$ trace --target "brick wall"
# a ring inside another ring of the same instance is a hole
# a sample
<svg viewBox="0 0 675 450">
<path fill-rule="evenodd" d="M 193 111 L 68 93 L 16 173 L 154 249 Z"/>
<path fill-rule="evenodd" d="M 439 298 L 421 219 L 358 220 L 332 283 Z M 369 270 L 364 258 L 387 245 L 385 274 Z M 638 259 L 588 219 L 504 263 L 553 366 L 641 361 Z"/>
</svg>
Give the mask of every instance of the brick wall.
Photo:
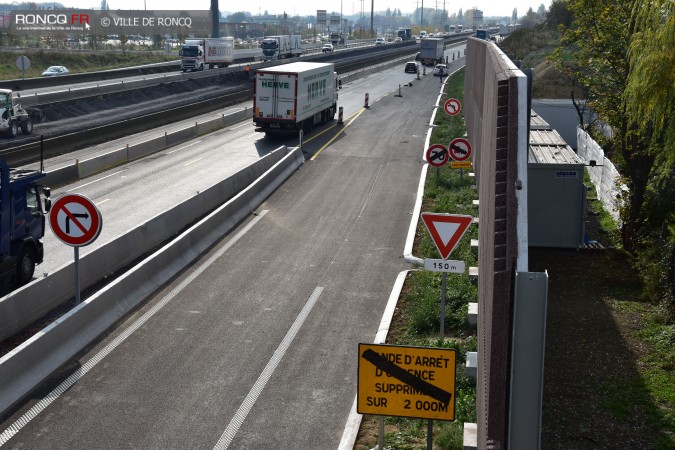
<svg viewBox="0 0 675 450">
<path fill-rule="evenodd" d="M 517 267 L 521 270 L 526 267 L 526 236 L 519 236 L 519 232 L 526 234 L 527 227 L 517 225 L 524 220 L 522 198 L 517 192 L 524 181 L 523 160 L 518 154 L 527 151 L 526 130 L 523 126 L 526 116 L 526 92 L 523 74 L 492 43 L 471 38 L 468 40 L 464 105 L 468 137 L 471 143 L 479 200 L 478 355 L 477 400 L 478 449 L 505 449 L 508 445 L 508 423 L 514 275 Z M 519 258 L 525 262 L 518 265 Z"/>
</svg>

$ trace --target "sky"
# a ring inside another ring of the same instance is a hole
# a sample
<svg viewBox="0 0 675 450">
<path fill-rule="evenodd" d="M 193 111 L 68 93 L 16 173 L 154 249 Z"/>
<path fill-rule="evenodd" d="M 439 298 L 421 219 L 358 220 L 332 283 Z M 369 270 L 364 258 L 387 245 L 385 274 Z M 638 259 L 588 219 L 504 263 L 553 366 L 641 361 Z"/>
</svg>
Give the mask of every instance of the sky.
<svg viewBox="0 0 675 450">
<path fill-rule="evenodd" d="M 340 13 L 341 7 L 343 15 L 359 14 L 362 8 L 361 0 L 295 0 L 291 2 L 280 2 L 276 0 L 248 0 L 243 5 L 235 1 L 229 1 L 219 0 L 219 10 L 225 12 L 249 11 L 253 16 L 266 11 L 270 14 L 281 14 L 285 12 L 290 15 L 316 15 L 317 9 Z M 485 17 L 500 16 L 510 17 L 515 7 L 519 17 L 524 16 L 530 7 L 536 12 L 541 4 L 548 8 L 552 0 L 461 0 L 452 2 L 445 0 L 445 8 L 449 14 L 456 14 L 460 8 L 464 11 L 468 9 L 475 8 L 483 11 Z M 107 0 L 110 9 L 142 9 L 173 10 L 186 9 L 195 10 L 210 9 L 211 0 L 193 0 L 189 2 L 182 0 L 128 0 Z M 421 6 L 422 0 L 377 0 L 374 4 L 374 11 L 384 11 L 388 8 L 393 9 L 399 8 L 403 14 L 412 13 L 417 7 Z M 87 9 L 100 7 L 100 0 L 61 0 L 64 6 Z M 425 0 L 424 5 L 425 9 L 436 7 L 443 11 L 444 0 Z M 371 1 L 363 0 L 363 14 L 370 15 Z"/>
</svg>

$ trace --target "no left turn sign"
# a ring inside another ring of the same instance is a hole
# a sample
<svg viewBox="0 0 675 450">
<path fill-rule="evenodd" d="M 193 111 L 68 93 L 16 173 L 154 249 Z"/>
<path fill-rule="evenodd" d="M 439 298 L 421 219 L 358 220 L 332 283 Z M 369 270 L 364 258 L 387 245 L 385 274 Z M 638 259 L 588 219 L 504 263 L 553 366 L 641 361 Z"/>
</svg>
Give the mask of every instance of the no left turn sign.
<svg viewBox="0 0 675 450">
<path fill-rule="evenodd" d="M 66 244 L 71 246 L 78 247 L 85 246 L 93 242 L 99 235 L 102 228 L 102 217 L 100 211 L 92 201 L 86 197 L 78 194 L 69 194 L 58 199 L 52 206 L 49 219 L 52 230 L 57 238 Z"/>
<path fill-rule="evenodd" d="M 426 158 L 429 164 L 435 167 L 440 167 L 446 164 L 449 160 L 448 149 L 441 144 L 432 144 L 427 150 L 426 154 Z"/>
<path fill-rule="evenodd" d="M 461 104 L 459 100 L 454 98 L 452 98 L 445 101 L 444 108 L 446 113 L 451 116 L 458 115 L 461 110 Z"/>
</svg>

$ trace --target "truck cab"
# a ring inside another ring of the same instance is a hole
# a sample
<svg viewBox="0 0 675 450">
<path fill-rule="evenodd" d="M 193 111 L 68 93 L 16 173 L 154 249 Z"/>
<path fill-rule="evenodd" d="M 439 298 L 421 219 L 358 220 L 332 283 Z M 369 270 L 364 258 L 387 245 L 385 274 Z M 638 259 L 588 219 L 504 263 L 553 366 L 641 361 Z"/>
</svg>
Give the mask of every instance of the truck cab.
<svg viewBox="0 0 675 450">
<path fill-rule="evenodd" d="M 204 61 L 203 57 L 204 55 L 203 40 L 186 40 L 179 53 L 181 57 L 181 66 L 183 73 L 189 70 L 194 71 L 200 71 L 204 69 Z"/>
<path fill-rule="evenodd" d="M 276 37 L 267 37 L 262 40 L 261 46 L 263 54 L 265 60 L 279 59 L 281 50 L 280 47 L 281 43 L 280 38 Z"/>
<path fill-rule="evenodd" d="M 37 181 L 45 176 L 44 172 L 36 170 L 30 170 L 10 169 L 6 162 L 0 158 L 0 276 L 3 280 L 13 278 L 17 285 L 23 285 L 31 280 L 35 270 L 35 266 L 43 261 L 44 249 L 41 240 L 44 235 L 46 222 L 45 216 L 51 207 L 50 193 L 49 188 L 40 186 Z"/>
<path fill-rule="evenodd" d="M 19 128 L 24 135 L 32 134 L 33 129 L 33 124 L 27 112 L 18 101 L 18 93 L 15 99 L 13 91 L 6 89 L 0 89 L 0 132 L 4 133 L 12 138 L 17 136 Z"/>
</svg>

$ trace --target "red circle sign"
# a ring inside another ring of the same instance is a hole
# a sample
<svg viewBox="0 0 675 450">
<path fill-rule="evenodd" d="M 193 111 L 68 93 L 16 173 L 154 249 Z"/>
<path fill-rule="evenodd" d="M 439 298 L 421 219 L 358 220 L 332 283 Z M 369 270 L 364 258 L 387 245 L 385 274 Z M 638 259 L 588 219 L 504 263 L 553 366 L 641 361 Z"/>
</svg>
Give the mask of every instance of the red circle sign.
<svg viewBox="0 0 675 450">
<path fill-rule="evenodd" d="M 449 160 L 449 156 L 447 148 L 441 144 L 432 144 L 427 150 L 426 155 L 426 159 L 430 165 L 436 167 L 440 167 L 446 164 Z"/>
<path fill-rule="evenodd" d="M 455 138 L 450 144 L 448 149 L 451 158 L 456 161 L 465 161 L 470 157 L 471 153 L 471 146 L 468 140 L 461 138 Z"/>
<path fill-rule="evenodd" d="M 91 243 L 99 236 L 102 226 L 102 219 L 100 211 L 93 202 L 86 197 L 78 194 L 69 194 L 58 199 L 52 206 L 49 219 L 51 228 L 57 238 L 66 244 L 76 247 L 86 246 Z"/>
<path fill-rule="evenodd" d="M 454 98 L 452 98 L 445 101 L 444 107 L 445 111 L 448 115 L 453 116 L 458 115 L 461 110 L 461 104 L 459 100 Z"/>
</svg>

